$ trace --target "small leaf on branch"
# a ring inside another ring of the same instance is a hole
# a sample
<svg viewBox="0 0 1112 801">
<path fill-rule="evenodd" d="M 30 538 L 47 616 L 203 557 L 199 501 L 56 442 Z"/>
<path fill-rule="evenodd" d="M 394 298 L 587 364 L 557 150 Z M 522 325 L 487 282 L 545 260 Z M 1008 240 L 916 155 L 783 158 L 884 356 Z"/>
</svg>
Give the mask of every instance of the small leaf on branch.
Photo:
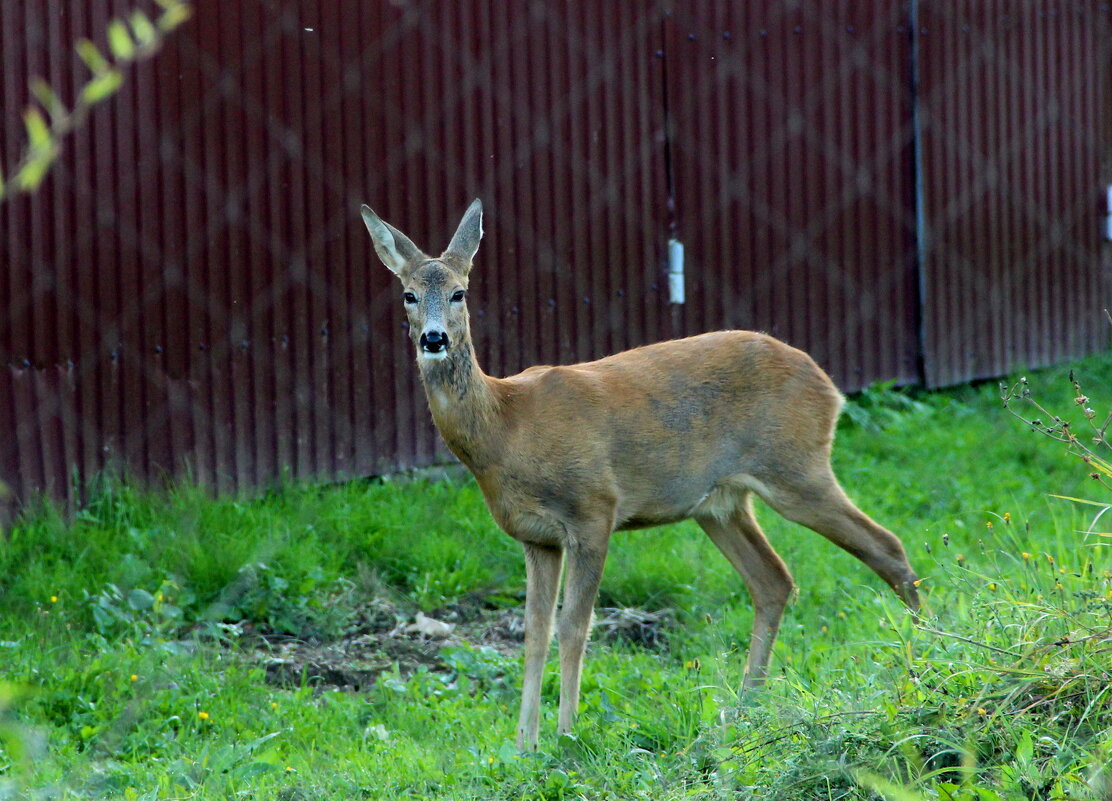
<svg viewBox="0 0 1112 801">
<path fill-rule="evenodd" d="M 94 104 L 114 94 L 122 86 L 123 77 L 122 73 L 114 68 L 107 72 L 96 77 L 85 86 L 82 91 L 82 99 L 89 104 Z"/>
<path fill-rule="evenodd" d="M 32 93 L 49 114 L 52 119 L 56 120 L 66 115 L 67 110 L 53 89 L 46 81 L 36 77 L 31 80 L 30 85 Z"/>
<path fill-rule="evenodd" d="M 155 44 L 158 39 L 158 34 L 153 24 L 148 16 L 141 11 L 137 10 L 130 15 L 130 24 L 136 40 L 143 47 L 149 47 Z"/>
<path fill-rule="evenodd" d="M 46 147 L 32 151 L 33 155 L 29 157 L 13 179 L 20 190 L 26 191 L 35 190 L 45 177 L 56 156 L 56 150 L 52 143 Z"/>
<path fill-rule="evenodd" d="M 135 51 L 135 45 L 124 23 L 120 20 L 115 19 L 108 23 L 107 32 L 109 47 L 116 61 L 127 61 L 133 58 Z"/>
<path fill-rule="evenodd" d="M 82 39 L 77 42 L 75 48 L 79 55 L 91 71 L 96 75 L 100 75 L 111 69 L 111 65 L 93 42 L 87 39 Z"/>
<path fill-rule="evenodd" d="M 174 29 L 190 18 L 191 14 L 191 9 L 187 6 L 173 0 L 159 0 L 159 5 L 166 9 L 159 18 L 157 25 L 160 30 L 165 33 Z"/>
<path fill-rule="evenodd" d="M 37 108 L 29 107 L 24 114 L 24 120 L 31 146 L 35 151 L 50 148 L 51 138 L 50 130 L 43 115 Z"/>
</svg>

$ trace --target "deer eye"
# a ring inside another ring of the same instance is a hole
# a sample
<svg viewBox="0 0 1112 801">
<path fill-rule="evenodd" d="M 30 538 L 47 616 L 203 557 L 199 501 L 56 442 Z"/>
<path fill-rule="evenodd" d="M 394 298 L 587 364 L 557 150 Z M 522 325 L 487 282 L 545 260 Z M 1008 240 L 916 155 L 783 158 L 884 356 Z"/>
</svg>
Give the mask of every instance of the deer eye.
<svg viewBox="0 0 1112 801">
<path fill-rule="evenodd" d="M 465 290 L 458 290 L 452 294 L 450 298 L 450 301 L 455 303 L 462 302 L 466 296 Z"/>
<path fill-rule="evenodd" d="M 404 303 L 408 305 L 412 305 L 417 303 L 417 299 L 415 295 L 411 292 L 403 292 L 403 299 Z"/>
</svg>

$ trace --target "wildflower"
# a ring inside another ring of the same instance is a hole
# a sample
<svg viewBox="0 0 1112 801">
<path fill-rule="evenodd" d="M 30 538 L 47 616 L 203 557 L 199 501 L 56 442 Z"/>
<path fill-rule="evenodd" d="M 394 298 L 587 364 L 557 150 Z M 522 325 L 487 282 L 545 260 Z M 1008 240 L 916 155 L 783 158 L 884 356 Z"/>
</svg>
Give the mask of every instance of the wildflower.
<svg viewBox="0 0 1112 801">
<path fill-rule="evenodd" d="M 1005 512 L 1003 516 L 1003 519 L 1006 524 L 1010 524 L 1011 518 L 1010 513 L 1006 512 Z"/>
<path fill-rule="evenodd" d="M 51 595 L 49 600 L 51 604 L 57 603 L 59 599 L 57 595 Z"/>
<path fill-rule="evenodd" d="M 917 579 L 912 582 L 914 587 L 918 588 L 922 583 L 922 579 Z"/>
<path fill-rule="evenodd" d="M 277 710 L 278 706 L 277 702 L 273 701 L 271 703 L 271 707 L 273 710 Z"/>
<path fill-rule="evenodd" d="M 1025 560 L 1026 561 L 1030 559 L 1031 555 L 1029 552 L 1024 551 L 1021 555 L 1024 561 Z"/>
<path fill-rule="evenodd" d="M 138 675 L 134 673 L 130 675 L 130 681 L 134 683 L 138 681 Z"/>
<path fill-rule="evenodd" d="M 986 528 L 990 530 L 994 528 L 992 521 L 987 521 L 986 524 Z"/>
<path fill-rule="evenodd" d="M 997 587 L 998 586 L 994 583 L 990 583 L 989 585 L 988 583 L 988 589 L 991 591 L 996 591 Z"/>
<path fill-rule="evenodd" d="M 822 625 L 821 628 L 821 632 L 825 634 L 826 633 L 828 632 L 828 626 L 826 625 Z M 1110 594 L 1112 594 L 1112 590 L 1109 590 Z"/>
<path fill-rule="evenodd" d="M 956 557 L 956 561 L 960 564 L 964 563 L 965 559 L 964 555 L 959 553 Z"/>
<path fill-rule="evenodd" d="M 198 718 L 202 721 L 206 721 L 210 718 L 209 713 L 203 711 L 198 711 Z"/>
<path fill-rule="evenodd" d="M 980 715 L 984 716 L 988 714 L 988 713 L 986 709 L 982 707 L 978 707 L 976 712 Z"/>
<path fill-rule="evenodd" d="M 1053 556 L 1048 554 L 1047 557 L 1047 561 L 1052 564 L 1054 563 L 1054 558 Z"/>
</svg>

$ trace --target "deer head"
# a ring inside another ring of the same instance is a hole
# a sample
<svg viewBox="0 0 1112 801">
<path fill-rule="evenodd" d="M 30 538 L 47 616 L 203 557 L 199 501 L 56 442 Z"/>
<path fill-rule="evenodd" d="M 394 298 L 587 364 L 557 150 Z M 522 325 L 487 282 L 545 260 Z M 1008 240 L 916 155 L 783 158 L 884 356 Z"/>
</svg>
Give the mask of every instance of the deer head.
<svg viewBox="0 0 1112 801">
<path fill-rule="evenodd" d="M 419 361 L 425 364 L 446 359 L 454 352 L 470 346 L 469 319 L 466 304 L 468 276 L 483 233 L 481 200 L 475 199 L 465 212 L 447 249 L 437 258 L 432 258 L 424 253 L 405 235 L 382 219 L 366 205 L 362 206 L 362 216 L 370 234 L 375 250 L 385 266 L 398 276 L 403 286 L 402 298 Z"/>
</svg>

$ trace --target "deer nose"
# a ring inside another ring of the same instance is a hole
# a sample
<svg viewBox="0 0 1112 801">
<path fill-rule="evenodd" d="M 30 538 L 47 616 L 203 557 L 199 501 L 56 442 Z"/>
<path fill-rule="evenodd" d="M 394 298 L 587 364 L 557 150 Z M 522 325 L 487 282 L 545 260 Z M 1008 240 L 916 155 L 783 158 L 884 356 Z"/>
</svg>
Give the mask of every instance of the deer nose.
<svg viewBox="0 0 1112 801">
<path fill-rule="evenodd" d="M 447 350 L 449 346 L 449 338 L 447 332 L 432 331 L 422 332 L 420 339 L 420 346 L 426 352 L 433 353 L 437 353 L 443 350 Z"/>
</svg>

